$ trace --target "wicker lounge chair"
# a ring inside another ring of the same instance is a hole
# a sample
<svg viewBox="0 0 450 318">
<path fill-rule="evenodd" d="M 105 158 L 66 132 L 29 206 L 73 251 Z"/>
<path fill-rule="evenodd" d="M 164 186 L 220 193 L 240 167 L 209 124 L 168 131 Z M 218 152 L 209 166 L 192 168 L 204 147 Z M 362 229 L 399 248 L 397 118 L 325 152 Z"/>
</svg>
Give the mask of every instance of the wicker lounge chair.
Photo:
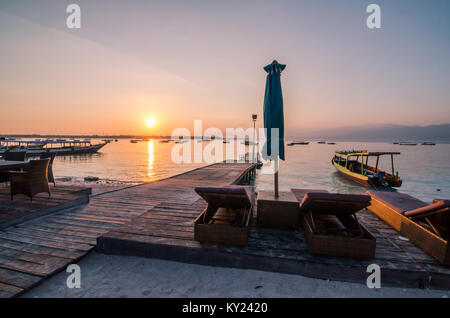
<svg viewBox="0 0 450 318">
<path fill-rule="evenodd" d="M 34 195 L 39 193 L 44 192 L 48 193 L 50 198 L 51 194 L 50 189 L 48 183 L 48 168 L 50 161 L 49 157 L 48 159 L 36 160 L 30 160 L 27 171 L 22 172 L 16 171 L 9 171 L 9 177 L 11 185 L 11 200 L 13 200 L 14 195 L 19 194 L 24 194 L 30 197 L 31 201 L 32 201 Z"/>
<path fill-rule="evenodd" d="M 432 204 L 428 204 L 409 195 L 402 193 L 371 190 L 366 192 L 372 199 L 369 209 L 375 214 L 392 227 L 434 257 L 443 264 L 450 265 L 450 250 L 448 242 L 450 238 L 450 200 L 438 200 Z"/>
<path fill-rule="evenodd" d="M 53 162 L 56 156 L 56 153 L 46 152 L 47 153 L 43 153 L 40 155 L 40 159 L 43 159 L 50 158 L 50 161 L 48 169 L 48 182 L 53 183 L 55 187 L 56 185 L 52 168 Z"/>
<path fill-rule="evenodd" d="M 318 192 L 306 193 L 300 204 L 300 208 L 301 212 L 309 214 L 313 230 L 316 230 L 314 219 L 314 216 L 321 215 L 333 215 L 340 221 L 349 232 L 355 235 L 363 236 L 363 231 L 360 224 L 357 219 L 356 214 L 358 212 L 370 205 L 370 196 L 364 195 L 341 194 Z"/>
<path fill-rule="evenodd" d="M 291 191 L 296 196 L 300 203 L 300 211 L 303 228 L 310 252 L 316 254 L 331 256 L 339 256 L 363 259 L 371 259 L 375 257 L 376 238 L 357 220 L 356 213 L 366 208 L 370 205 L 370 196 L 345 194 L 329 193 L 324 190 L 311 190 L 293 189 Z"/>
<path fill-rule="evenodd" d="M 253 207 L 253 200 L 252 187 L 244 187 L 228 186 L 230 187 L 216 188 L 197 187 L 195 190 L 207 203 L 207 207 L 197 218 L 194 223 L 194 239 L 201 242 L 215 244 L 243 246 L 247 245 L 248 229 Z"/>
</svg>

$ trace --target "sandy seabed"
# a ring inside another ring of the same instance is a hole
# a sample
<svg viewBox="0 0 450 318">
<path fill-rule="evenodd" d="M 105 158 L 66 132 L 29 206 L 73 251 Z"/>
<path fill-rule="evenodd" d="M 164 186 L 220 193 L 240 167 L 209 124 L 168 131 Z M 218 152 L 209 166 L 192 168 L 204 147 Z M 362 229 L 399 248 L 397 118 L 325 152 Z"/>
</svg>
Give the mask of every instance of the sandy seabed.
<svg viewBox="0 0 450 318">
<path fill-rule="evenodd" d="M 450 291 L 383 287 L 379 289 L 369 289 L 365 285 L 308 278 L 301 276 L 251 270 L 204 266 L 162 260 L 133 257 L 105 255 L 92 252 L 78 263 L 81 269 L 81 288 L 68 289 L 66 283 L 69 274 L 64 271 L 58 274 L 26 293 L 22 297 L 148 297 L 214 297 L 251 297 L 399 297 L 429 297 L 446 298 L 450 297 Z"/>
</svg>

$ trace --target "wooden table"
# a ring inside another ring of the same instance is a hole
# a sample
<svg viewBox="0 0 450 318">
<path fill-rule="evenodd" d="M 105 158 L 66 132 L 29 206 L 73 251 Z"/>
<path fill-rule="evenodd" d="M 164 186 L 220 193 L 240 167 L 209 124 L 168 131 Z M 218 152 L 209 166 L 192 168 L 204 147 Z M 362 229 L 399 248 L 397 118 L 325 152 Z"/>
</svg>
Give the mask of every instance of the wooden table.
<svg viewBox="0 0 450 318">
<path fill-rule="evenodd" d="M 5 171 L 18 168 L 23 168 L 27 166 L 29 162 L 25 161 L 20 161 L 4 160 L 0 160 L 0 171 Z"/>
</svg>

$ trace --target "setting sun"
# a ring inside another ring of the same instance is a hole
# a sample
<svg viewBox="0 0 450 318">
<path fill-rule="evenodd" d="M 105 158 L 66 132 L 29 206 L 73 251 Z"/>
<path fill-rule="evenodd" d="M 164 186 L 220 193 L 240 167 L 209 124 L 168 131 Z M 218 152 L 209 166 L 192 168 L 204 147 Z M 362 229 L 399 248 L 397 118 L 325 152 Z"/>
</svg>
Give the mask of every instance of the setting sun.
<svg viewBox="0 0 450 318">
<path fill-rule="evenodd" d="M 148 119 L 147 117 L 146 124 L 148 127 L 153 127 L 155 124 L 155 119 L 153 117 L 149 117 Z"/>
</svg>

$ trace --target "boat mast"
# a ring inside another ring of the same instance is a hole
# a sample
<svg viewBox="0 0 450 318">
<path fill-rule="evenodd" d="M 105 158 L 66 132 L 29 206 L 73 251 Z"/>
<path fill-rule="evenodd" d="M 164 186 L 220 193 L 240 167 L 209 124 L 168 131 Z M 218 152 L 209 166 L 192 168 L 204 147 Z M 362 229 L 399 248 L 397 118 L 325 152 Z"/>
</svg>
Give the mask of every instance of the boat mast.
<svg viewBox="0 0 450 318">
<path fill-rule="evenodd" d="M 364 175 L 364 163 L 363 154 L 361 154 L 361 174 Z"/>
<path fill-rule="evenodd" d="M 391 157 L 392 171 L 392 176 L 394 177 L 395 176 L 394 167 L 394 162 L 393 155 L 391 152 Z"/>
</svg>

